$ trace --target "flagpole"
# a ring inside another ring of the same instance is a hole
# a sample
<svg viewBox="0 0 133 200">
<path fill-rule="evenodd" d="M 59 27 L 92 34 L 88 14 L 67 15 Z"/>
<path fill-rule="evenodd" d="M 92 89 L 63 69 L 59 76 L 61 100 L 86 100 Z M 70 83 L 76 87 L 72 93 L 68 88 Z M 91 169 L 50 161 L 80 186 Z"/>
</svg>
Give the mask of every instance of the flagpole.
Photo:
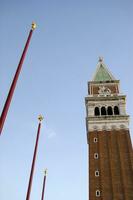
<svg viewBox="0 0 133 200">
<path fill-rule="evenodd" d="M 45 170 L 44 175 L 43 183 L 42 194 L 41 200 L 44 200 L 45 187 L 46 181 L 47 170 Z"/>
<path fill-rule="evenodd" d="M 22 66 L 22 65 L 24 61 L 25 55 L 26 57 L 26 53 L 28 49 L 28 48 L 32 35 L 33 32 L 36 27 L 36 24 L 34 23 L 32 23 L 31 29 L 28 36 L 23 52 L 18 65 L 15 75 L 10 88 L 5 104 L 3 110 L 1 114 L 0 121 L 0 134 L 2 133 L 3 125 L 4 127 L 4 122 L 5 122 L 9 107 L 10 107 L 10 105 L 13 95 L 17 82 Z"/>
<path fill-rule="evenodd" d="M 37 133 L 35 146 L 34 151 L 32 163 L 30 175 L 28 187 L 27 191 L 26 200 L 30 200 L 30 197 L 32 184 L 34 172 L 35 164 L 37 152 L 39 139 L 41 126 L 41 122 L 43 119 L 43 118 L 40 114 L 38 118 L 39 121 Z"/>
</svg>

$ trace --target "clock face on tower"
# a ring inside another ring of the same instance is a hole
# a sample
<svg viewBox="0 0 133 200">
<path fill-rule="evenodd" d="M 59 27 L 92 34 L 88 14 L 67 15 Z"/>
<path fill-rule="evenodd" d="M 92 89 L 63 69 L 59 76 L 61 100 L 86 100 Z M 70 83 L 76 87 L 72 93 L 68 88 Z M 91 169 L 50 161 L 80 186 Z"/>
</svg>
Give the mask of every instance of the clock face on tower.
<svg viewBox="0 0 133 200">
<path fill-rule="evenodd" d="M 99 96 L 110 96 L 111 94 L 111 90 L 107 87 L 103 86 L 99 86 L 99 88 L 98 92 Z"/>
</svg>

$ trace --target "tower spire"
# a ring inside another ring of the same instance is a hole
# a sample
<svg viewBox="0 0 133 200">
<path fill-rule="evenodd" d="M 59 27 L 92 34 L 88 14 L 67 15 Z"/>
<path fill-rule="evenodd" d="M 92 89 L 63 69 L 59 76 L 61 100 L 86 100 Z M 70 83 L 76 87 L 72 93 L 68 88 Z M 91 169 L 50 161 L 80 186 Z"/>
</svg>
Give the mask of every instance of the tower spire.
<svg viewBox="0 0 133 200">
<path fill-rule="evenodd" d="M 94 75 L 92 81 L 97 81 L 95 82 L 104 81 L 102 82 L 106 81 L 109 81 L 116 80 L 112 74 L 108 69 L 106 65 L 104 63 L 103 57 L 99 57 L 99 58 L 95 74 Z"/>
</svg>

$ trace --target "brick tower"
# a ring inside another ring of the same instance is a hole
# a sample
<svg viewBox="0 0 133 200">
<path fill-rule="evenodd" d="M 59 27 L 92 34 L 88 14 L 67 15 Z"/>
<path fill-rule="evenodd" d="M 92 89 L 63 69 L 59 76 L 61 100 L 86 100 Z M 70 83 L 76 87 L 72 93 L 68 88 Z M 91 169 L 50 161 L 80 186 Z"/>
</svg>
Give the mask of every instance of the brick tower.
<svg viewBox="0 0 133 200">
<path fill-rule="evenodd" d="M 97 69 L 92 81 L 88 82 L 88 95 L 85 99 L 86 109 L 87 117 L 86 115 L 87 138 L 89 149 L 89 200 L 133 200 L 133 153 L 129 130 L 129 117 L 126 113 L 126 96 L 121 94 L 119 91 L 119 80 L 116 80 L 106 67 L 104 63 L 102 58 L 99 58 Z"/>
</svg>

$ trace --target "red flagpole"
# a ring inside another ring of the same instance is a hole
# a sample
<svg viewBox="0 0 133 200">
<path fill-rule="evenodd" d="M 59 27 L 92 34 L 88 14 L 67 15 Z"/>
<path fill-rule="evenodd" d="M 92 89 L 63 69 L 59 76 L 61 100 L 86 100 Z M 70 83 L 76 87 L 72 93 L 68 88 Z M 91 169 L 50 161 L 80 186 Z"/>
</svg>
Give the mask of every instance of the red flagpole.
<svg viewBox="0 0 133 200">
<path fill-rule="evenodd" d="M 25 45 L 22 55 L 17 68 L 15 75 L 10 88 L 5 104 L 0 118 L 0 133 L 1 135 L 4 124 L 10 105 L 13 95 L 16 85 L 18 78 L 22 67 L 23 61 L 24 63 L 24 58 L 25 58 L 28 47 L 32 36 L 33 31 L 36 27 L 36 24 L 34 23 L 32 23 L 32 26 L 28 36 L 28 38 Z"/>
<path fill-rule="evenodd" d="M 26 200 L 29 200 L 30 198 L 32 184 L 34 172 L 36 158 L 38 145 L 40 133 L 41 126 L 41 122 L 43 119 L 43 118 L 40 114 L 38 118 L 39 120 L 38 129 L 37 134 L 36 141 L 35 145 L 33 158 L 32 163 L 30 175 L 28 187 L 27 192 Z"/>
<path fill-rule="evenodd" d="M 44 175 L 43 183 L 42 194 L 41 200 L 44 200 L 45 187 L 46 182 L 46 178 L 47 170 L 45 170 Z"/>
</svg>

